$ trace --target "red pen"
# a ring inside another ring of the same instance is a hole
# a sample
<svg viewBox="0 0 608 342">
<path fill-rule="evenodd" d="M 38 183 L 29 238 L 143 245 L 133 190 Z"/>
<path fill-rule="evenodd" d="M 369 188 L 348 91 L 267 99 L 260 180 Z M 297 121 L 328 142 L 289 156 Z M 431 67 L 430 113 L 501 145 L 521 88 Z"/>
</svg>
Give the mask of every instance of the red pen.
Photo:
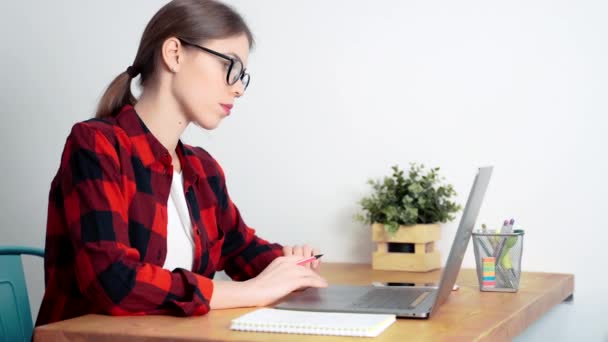
<svg viewBox="0 0 608 342">
<path fill-rule="evenodd" d="M 312 256 L 308 258 L 303 259 L 297 262 L 297 265 L 304 265 L 308 263 L 318 259 L 324 255 L 322 254 L 317 254 L 319 255 Z"/>
</svg>

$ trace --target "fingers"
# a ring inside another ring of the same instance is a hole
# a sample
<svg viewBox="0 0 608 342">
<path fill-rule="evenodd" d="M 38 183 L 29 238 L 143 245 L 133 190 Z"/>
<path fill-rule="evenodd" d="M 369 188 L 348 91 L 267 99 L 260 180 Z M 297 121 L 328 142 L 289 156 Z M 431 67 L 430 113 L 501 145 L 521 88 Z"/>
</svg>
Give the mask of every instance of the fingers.
<svg viewBox="0 0 608 342">
<path fill-rule="evenodd" d="M 327 287 L 327 281 L 318 274 L 309 268 L 297 266 L 297 261 L 301 259 L 301 256 L 291 256 L 289 257 L 281 257 L 274 260 L 274 267 L 269 266 L 259 277 L 266 281 L 273 286 L 281 283 L 289 288 L 288 291 L 292 291 L 298 288 L 305 287 Z"/>
<path fill-rule="evenodd" d="M 298 271 L 294 275 L 296 281 L 293 290 L 300 288 L 309 287 L 327 287 L 328 285 L 327 281 L 315 272 L 307 268 L 298 268 Z"/>
<path fill-rule="evenodd" d="M 306 259 L 307 258 L 314 255 L 312 251 L 313 250 L 312 247 L 306 244 L 302 247 L 303 251 L 303 255 Z M 314 261 L 306 265 L 311 269 L 314 262 Z"/>
<path fill-rule="evenodd" d="M 271 263 L 268 267 L 270 269 L 287 267 L 288 268 L 293 268 L 294 266 L 298 266 L 297 263 L 302 260 L 302 256 L 294 255 L 289 256 L 279 257 L 278 257 L 274 260 Z M 274 267 L 270 268 L 271 264 Z"/>
<path fill-rule="evenodd" d="M 302 278 L 302 282 L 300 284 L 301 287 L 311 287 L 324 288 L 328 286 L 328 285 L 327 281 L 313 272 L 313 273 Z"/>
<path fill-rule="evenodd" d="M 289 268 L 291 265 L 295 265 L 301 258 L 302 257 L 290 255 L 292 256 L 287 256 L 279 257 L 275 258 L 262 272 L 262 274 L 269 274 L 274 271 L 283 267 L 287 264 Z"/>
<path fill-rule="evenodd" d="M 306 244 L 302 246 L 303 254 L 301 254 L 305 257 L 313 256 L 312 250 L 314 249 L 310 246 Z"/>
<path fill-rule="evenodd" d="M 322 262 L 318 259 L 311 263 L 311 267 L 314 271 L 319 272 L 320 268 L 320 263 Z M 318 249 L 314 248 L 312 251 L 312 255 L 316 255 L 320 254 L 320 251 Z"/>
<path fill-rule="evenodd" d="M 305 244 L 301 246 L 297 245 L 293 246 L 283 246 L 283 252 L 284 256 L 288 256 L 293 255 L 306 257 L 313 256 L 319 253 L 318 249 L 315 249 L 308 245 L 309 244 Z"/>
<path fill-rule="evenodd" d="M 296 255 L 304 257 L 308 257 L 313 255 L 312 252 L 312 247 L 306 244 L 302 245 L 303 246 L 296 245 L 292 247 L 288 246 L 283 247 L 283 251 L 284 251 L 285 255 Z M 285 253 L 286 251 L 291 253 L 288 253 L 290 254 Z"/>
<path fill-rule="evenodd" d="M 300 256 L 301 258 L 305 258 L 319 254 L 321 254 L 319 250 L 308 245 L 305 244 L 301 246 L 297 245 L 293 246 L 284 246 L 283 249 L 284 256 Z M 320 260 L 316 260 L 303 266 L 319 272 L 320 268 Z"/>
<path fill-rule="evenodd" d="M 247 282 L 255 289 L 256 299 L 256 305 L 271 303 L 282 297 L 290 292 L 309 287 L 320 288 L 328 287 L 328 282 L 322 277 L 310 268 L 298 266 L 297 261 L 301 260 L 302 256 L 293 255 L 276 258 L 262 273 Z"/>
<path fill-rule="evenodd" d="M 307 258 L 311 256 L 312 256 L 312 247 L 306 244 L 301 247 L 301 254 L 303 258 Z M 304 265 L 304 266 L 308 268 L 312 269 L 312 262 L 310 262 Z"/>
<path fill-rule="evenodd" d="M 281 257 L 282 261 L 286 263 L 297 264 L 298 261 L 302 260 L 302 256 L 298 255 L 290 255 L 292 256 Z"/>
</svg>

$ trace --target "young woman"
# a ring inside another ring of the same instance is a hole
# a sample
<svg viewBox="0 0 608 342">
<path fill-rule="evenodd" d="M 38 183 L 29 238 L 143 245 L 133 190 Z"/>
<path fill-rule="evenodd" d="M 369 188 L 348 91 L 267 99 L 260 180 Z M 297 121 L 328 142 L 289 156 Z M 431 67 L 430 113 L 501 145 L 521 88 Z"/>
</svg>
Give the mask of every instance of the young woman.
<svg viewBox="0 0 608 342">
<path fill-rule="evenodd" d="M 241 17 L 226 5 L 210 0 L 174 0 L 159 10 L 148 24 L 143 34 L 134 62 L 110 84 L 99 104 L 96 118 L 74 125 L 66 142 L 59 169 L 51 185 L 47 226 L 45 268 L 46 290 L 36 324 L 40 325 L 90 313 L 117 315 L 166 314 L 186 316 L 206 314 L 210 309 L 268 305 L 292 291 L 305 287 L 324 287 L 328 284 L 318 275 L 319 261 L 301 267 L 296 261 L 319 252 L 307 246 L 284 247 L 261 239 L 244 221 L 228 194 L 225 177 L 221 167 L 204 149 L 183 144 L 179 138 L 190 122 L 209 130 L 216 128 L 230 113 L 235 101 L 244 94 L 251 79 L 246 69 L 250 47 L 253 43 L 252 34 Z M 131 79 L 140 76 L 141 96 L 136 100 L 130 91 Z M 214 272 L 224 270 L 235 282 L 213 280 Z"/>
</svg>

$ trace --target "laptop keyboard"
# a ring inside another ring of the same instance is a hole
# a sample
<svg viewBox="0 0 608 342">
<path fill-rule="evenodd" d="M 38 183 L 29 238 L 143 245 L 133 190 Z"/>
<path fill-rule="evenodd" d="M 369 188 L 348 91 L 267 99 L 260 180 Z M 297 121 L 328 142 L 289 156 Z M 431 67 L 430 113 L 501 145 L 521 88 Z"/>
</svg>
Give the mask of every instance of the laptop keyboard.
<svg viewBox="0 0 608 342">
<path fill-rule="evenodd" d="M 376 308 L 399 309 L 411 309 L 414 307 L 409 307 L 418 297 L 429 290 L 422 289 L 418 290 L 414 289 L 407 289 L 407 291 L 397 289 L 385 288 L 377 288 L 369 291 L 354 302 L 352 306 L 356 308 Z"/>
</svg>

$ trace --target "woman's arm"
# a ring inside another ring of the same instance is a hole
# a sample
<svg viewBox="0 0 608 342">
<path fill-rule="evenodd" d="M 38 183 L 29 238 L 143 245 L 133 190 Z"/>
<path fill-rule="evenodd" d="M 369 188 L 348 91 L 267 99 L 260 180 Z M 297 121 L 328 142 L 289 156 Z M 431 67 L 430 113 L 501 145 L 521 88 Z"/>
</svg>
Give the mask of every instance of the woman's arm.
<svg viewBox="0 0 608 342">
<path fill-rule="evenodd" d="M 257 236 L 255 230 L 248 226 L 244 221 L 237 207 L 230 198 L 226 184 L 225 175 L 222 168 L 216 160 L 209 156 L 215 166 L 215 170 L 211 172 L 219 178 L 213 190 L 218 198 L 217 217 L 218 228 L 223 232 L 224 238 L 218 268 L 220 270 L 225 270 L 226 274 L 233 280 L 242 281 L 250 279 L 261 273 L 272 261 L 278 257 L 283 256 L 283 247 L 276 243 L 271 243 Z"/>
<path fill-rule="evenodd" d="M 218 269 L 224 269 L 229 276 L 235 281 L 214 281 L 214 292 L 210 304 L 212 309 L 251 306 L 261 306 L 270 304 L 293 291 L 307 287 L 327 287 L 327 282 L 314 271 L 318 269 L 318 261 L 314 269 L 310 265 L 300 266 L 296 263 L 303 258 L 304 253 L 312 253 L 313 249 L 306 246 L 302 248 L 298 247 L 292 248 L 269 242 L 257 236 L 254 230 L 246 225 L 238 209 L 229 197 L 224 173 L 217 161 L 213 160 L 217 168 L 217 173 L 219 181 L 215 190 L 218 200 L 217 214 L 219 227 L 225 235 Z M 290 254 L 284 257 L 286 251 Z"/>
</svg>

